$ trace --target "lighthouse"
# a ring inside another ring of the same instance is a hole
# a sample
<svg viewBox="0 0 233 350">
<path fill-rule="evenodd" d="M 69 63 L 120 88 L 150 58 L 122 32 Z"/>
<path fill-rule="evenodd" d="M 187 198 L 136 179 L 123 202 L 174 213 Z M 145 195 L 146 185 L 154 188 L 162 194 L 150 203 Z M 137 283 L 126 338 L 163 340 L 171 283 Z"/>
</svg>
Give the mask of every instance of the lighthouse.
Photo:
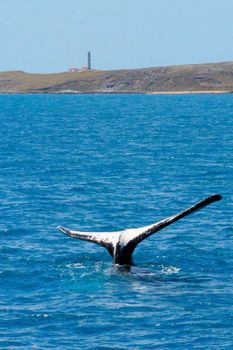
<svg viewBox="0 0 233 350">
<path fill-rule="evenodd" d="M 90 70 L 91 70 L 91 52 L 88 52 L 87 59 L 87 69 Z"/>
</svg>

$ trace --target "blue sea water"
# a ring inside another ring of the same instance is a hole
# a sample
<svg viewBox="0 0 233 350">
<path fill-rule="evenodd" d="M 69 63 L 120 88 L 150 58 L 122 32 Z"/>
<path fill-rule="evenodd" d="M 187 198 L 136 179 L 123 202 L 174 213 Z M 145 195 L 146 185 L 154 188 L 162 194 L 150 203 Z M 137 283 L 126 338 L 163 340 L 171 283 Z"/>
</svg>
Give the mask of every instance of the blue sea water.
<svg viewBox="0 0 233 350">
<path fill-rule="evenodd" d="M 0 95 L 0 132 L 1 138 L 0 169 L 0 349 L 212 349 L 233 349 L 233 262 L 232 195 L 233 171 L 233 95 L 169 95 L 165 96 L 147 95 Z M 78 230 L 109 231 L 148 225 L 175 213 L 214 193 L 223 194 L 222 200 L 170 226 L 144 241 L 138 246 L 134 254 L 135 267 L 128 272 L 113 265 L 109 254 L 103 247 L 69 238 L 56 230 L 58 224 Z"/>
</svg>

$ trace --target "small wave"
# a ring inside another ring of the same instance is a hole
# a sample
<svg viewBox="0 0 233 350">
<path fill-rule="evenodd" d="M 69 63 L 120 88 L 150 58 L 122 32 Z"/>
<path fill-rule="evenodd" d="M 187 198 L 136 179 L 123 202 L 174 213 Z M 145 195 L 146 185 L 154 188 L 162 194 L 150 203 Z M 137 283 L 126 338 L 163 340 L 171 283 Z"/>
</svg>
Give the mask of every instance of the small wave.
<svg viewBox="0 0 233 350">
<path fill-rule="evenodd" d="M 182 269 L 174 266 L 163 266 L 162 264 L 161 268 L 163 273 L 167 275 L 176 274 L 180 272 L 181 270 Z"/>
<path fill-rule="evenodd" d="M 81 263 L 71 263 L 73 264 L 68 264 L 64 266 L 67 268 L 72 268 L 79 269 L 83 269 L 86 267 Z"/>
<path fill-rule="evenodd" d="M 39 313 L 37 314 L 33 314 L 32 317 L 41 318 L 51 318 L 52 316 L 52 314 L 46 313 Z"/>
</svg>

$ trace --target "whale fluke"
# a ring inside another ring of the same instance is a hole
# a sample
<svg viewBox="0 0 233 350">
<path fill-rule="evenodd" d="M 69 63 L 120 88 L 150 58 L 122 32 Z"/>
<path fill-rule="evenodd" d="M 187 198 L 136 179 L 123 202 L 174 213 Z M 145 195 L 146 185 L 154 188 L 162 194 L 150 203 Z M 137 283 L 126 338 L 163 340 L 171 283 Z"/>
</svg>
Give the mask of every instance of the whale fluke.
<svg viewBox="0 0 233 350">
<path fill-rule="evenodd" d="M 139 228 L 122 230 L 123 231 L 107 232 L 91 232 L 73 231 L 58 225 L 58 230 L 72 237 L 77 239 L 89 241 L 100 245 L 106 248 L 112 257 L 115 264 L 124 265 L 132 265 L 132 256 L 133 252 L 139 243 L 148 237 L 175 222 L 194 212 L 199 210 L 209 205 L 214 202 L 221 200 L 222 196 L 217 194 L 210 196 L 190 207 L 189 208 L 167 218 L 151 225 Z"/>
<path fill-rule="evenodd" d="M 121 232 L 91 232 L 73 231 L 61 226 L 58 226 L 57 229 L 69 236 L 70 236 L 77 239 L 88 241 L 98 244 L 106 248 L 109 252 L 112 257 L 114 256 L 114 247 L 119 239 Z"/>
</svg>

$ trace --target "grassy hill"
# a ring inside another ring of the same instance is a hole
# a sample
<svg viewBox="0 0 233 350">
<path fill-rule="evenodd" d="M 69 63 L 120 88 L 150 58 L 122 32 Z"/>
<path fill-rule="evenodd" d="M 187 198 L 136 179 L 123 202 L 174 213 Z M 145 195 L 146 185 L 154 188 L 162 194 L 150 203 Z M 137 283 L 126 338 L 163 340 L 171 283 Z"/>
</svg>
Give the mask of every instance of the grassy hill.
<svg viewBox="0 0 233 350">
<path fill-rule="evenodd" d="M 186 65 L 125 70 L 105 71 L 98 71 L 94 70 L 79 72 L 67 72 L 52 74 L 31 74 L 19 71 L 0 72 L 0 93 L 142 93 L 188 91 L 192 92 L 199 91 L 233 91 L 233 62 L 222 62 L 224 63 Z"/>
</svg>

